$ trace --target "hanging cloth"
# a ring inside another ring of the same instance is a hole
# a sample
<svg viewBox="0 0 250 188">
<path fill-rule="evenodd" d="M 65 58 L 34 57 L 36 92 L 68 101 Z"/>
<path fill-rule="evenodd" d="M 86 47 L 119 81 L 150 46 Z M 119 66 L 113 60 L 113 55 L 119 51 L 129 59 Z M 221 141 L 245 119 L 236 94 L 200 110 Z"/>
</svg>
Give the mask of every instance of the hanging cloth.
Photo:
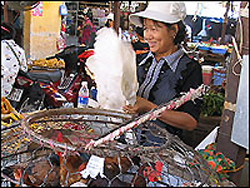
<svg viewBox="0 0 250 188">
<path fill-rule="evenodd" d="M 248 104 L 249 98 L 249 71 L 248 67 L 249 61 L 249 55 L 245 55 L 244 57 L 243 55 L 243 64 L 242 66 L 238 92 L 236 105 L 236 109 L 234 119 L 232 130 L 231 141 L 249 150 L 249 102 Z"/>
</svg>

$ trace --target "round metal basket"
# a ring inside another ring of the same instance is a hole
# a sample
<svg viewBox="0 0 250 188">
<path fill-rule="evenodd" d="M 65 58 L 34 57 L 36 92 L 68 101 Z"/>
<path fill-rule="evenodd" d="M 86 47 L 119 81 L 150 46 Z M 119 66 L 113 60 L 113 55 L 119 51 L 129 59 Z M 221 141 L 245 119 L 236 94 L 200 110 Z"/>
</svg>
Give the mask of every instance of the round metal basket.
<svg viewBox="0 0 250 188">
<path fill-rule="evenodd" d="M 64 109 L 53 109 L 33 114 L 24 119 L 22 123 L 22 127 L 27 134 L 31 137 L 33 142 L 43 144 L 47 147 L 55 149 L 59 151 L 65 151 L 65 149 L 71 151 L 81 151 L 85 150 L 85 145 L 92 139 L 96 139 L 106 134 L 110 133 L 112 129 L 116 128 L 131 117 L 130 115 L 121 112 L 104 110 L 89 108 L 82 108 L 84 109 L 76 108 L 66 108 Z M 62 135 L 66 137 L 67 141 L 58 141 L 45 134 L 47 134 L 54 130 L 61 130 Z M 32 127 L 37 127 L 36 129 L 32 129 Z"/>
<path fill-rule="evenodd" d="M 176 186 L 220 186 L 222 185 L 216 173 L 209 167 L 207 163 L 200 154 L 184 143 L 176 136 L 159 127 L 151 121 L 147 121 L 127 131 L 115 138 L 86 150 L 86 147 L 91 141 L 99 139 L 111 134 L 116 130 L 136 120 L 132 116 L 121 112 L 88 108 L 81 109 L 75 108 L 70 109 L 53 109 L 39 112 L 25 117 L 21 123 L 22 132 L 30 141 L 33 145 L 30 150 L 30 154 L 25 153 L 26 160 L 20 162 L 24 170 L 22 175 L 19 180 L 19 185 L 38 186 L 72 186 L 78 183 L 88 186 Z M 104 171 L 99 173 L 97 177 L 93 178 L 90 173 L 86 179 L 81 176 L 82 172 L 87 169 L 88 163 L 92 156 L 99 158 L 105 159 L 104 166 Z M 39 177 L 32 174 L 35 167 L 39 168 L 39 164 L 45 168 L 48 167 L 47 171 L 39 175 L 40 179 L 33 180 L 36 184 L 29 183 L 25 177 L 25 172 L 30 178 Z M 14 165 L 15 167 L 7 168 L 12 170 L 7 176 L 12 178 L 13 182 L 18 182 L 13 177 L 13 170 L 18 167 Z M 60 156 L 59 165 L 54 161 Z"/>
<path fill-rule="evenodd" d="M 140 116 L 131 117 L 133 116 L 120 112 L 100 109 L 86 108 L 80 109 L 76 108 L 58 109 L 53 109 L 45 111 L 40 111 L 24 118 L 21 123 L 20 130 L 20 134 L 30 141 L 26 150 L 22 153 L 15 153 L 14 156 L 22 156 L 26 159 L 17 164 L 11 165 L 5 165 L 2 175 L 5 179 L 9 179 L 20 186 L 24 185 L 33 186 L 81 186 L 122 187 L 171 186 L 224 186 L 215 170 L 211 169 L 208 164 L 198 152 L 184 143 L 178 136 L 171 134 L 166 130 L 156 125 L 154 121 L 166 108 L 169 109 L 177 108 L 182 104 L 188 100 L 192 100 L 200 96 L 204 88 L 202 86 L 196 90 L 192 90 L 181 97 Z"/>
</svg>

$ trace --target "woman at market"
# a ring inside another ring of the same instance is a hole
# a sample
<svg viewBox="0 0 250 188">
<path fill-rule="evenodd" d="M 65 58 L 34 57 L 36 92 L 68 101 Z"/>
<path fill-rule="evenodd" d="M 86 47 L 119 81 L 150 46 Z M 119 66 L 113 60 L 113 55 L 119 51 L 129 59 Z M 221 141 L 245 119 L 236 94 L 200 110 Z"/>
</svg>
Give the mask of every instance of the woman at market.
<svg viewBox="0 0 250 188">
<path fill-rule="evenodd" d="M 169 2 L 153 2 L 152 0 L 144 11 L 130 15 L 130 21 L 134 24 L 144 28 L 144 36 L 149 45 L 150 50 L 146 56 L 139 62 L 137 62 L 137 75 L 139 86 L 136 102 L 134 106 L 124 104 L 123 109 L 126 113 L 135 114 L 143 114 L 153 109 L 162 104 L 164 104 L 179 96 L 183 92 L 188 92 L 191 88 L 196 89 L 202 84 L 202 72 L 201 65 L 196 61 L 190 58 L 185 54 L 180 45 L 186 36 L 185 26 L 183 21 L 186 15 L 185 3 Z M 177 135 L 181 138 L 182 130 L 194 130 L 199 120 L 201 105 L 201 99 L 195 99 L 197 100 L 187 102 L 177 109 L 175 110 L 165 110 L 154 122 L 159 126 L 166 129 L 171 133 Z"/>
<path fill-rule="evenodd" d="M 113 28 L 114 30 L 114 15 L 111 11 L 106 18 L 106 21 L 105 26 L 108 28 Z M 120 27 L 119 28 L 119 37 L 122 31 Z"/>
<path fill-rule="evenodd" d="M 94 27 L 87 14 L 82 14 L 84 15 L 80 15 L 80 17 L 82 20 L 82 22 L 77 29 L 77 30 L 81 31 L 80 32 L 79 36 L 78 41 L 80 45 L 85 45 L 91 47 L 93 47 L 94 39 L 94 37 L 96 33 L 96 31 Z"/>
<path fill-rule="evenodd" d="M 112 28 L 114 23 L 114 14 L 112 13 L 108 13 L 110 14 L 106 17 L 106 21 L 105 26 L 109 28 Z"/>
</svg>

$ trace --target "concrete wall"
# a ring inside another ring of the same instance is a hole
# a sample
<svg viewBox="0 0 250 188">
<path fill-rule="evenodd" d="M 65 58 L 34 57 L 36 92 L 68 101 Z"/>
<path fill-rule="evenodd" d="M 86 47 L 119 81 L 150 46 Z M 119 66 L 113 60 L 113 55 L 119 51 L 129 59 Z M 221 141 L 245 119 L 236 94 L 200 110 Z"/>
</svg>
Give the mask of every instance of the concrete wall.
<svg viewBox="0 0 250 188">
<path fill-rule="evenodd" d="M 24 48 L 26 53 L 26 57 L 34 60 L 43 59 L 47 56 L 54 55 L 57 51 L 56 44 L 57 38 L 60 36 L 61 18 L 59 8 L 63 1 L 42 1 L 42 16 L 36 16 L 32 15 L 32 11 L 25 11 L 24 18 Z"/>
</svg>

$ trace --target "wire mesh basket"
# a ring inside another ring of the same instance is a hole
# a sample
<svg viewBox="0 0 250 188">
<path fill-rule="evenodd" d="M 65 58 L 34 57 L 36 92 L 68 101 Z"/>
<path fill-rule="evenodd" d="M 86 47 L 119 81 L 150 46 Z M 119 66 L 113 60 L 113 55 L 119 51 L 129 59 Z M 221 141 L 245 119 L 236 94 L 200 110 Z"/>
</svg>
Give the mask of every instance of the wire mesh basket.
<svg viewBox="0 0 250 188">
<path fill-rule="evenodd" d="M 53 109 L 45 111 L 41 111 L 25 117 L 21 123 L 19 134 L 23 135 L 27 141 L 23 151 L 11 153 L 14 157 L 20 159 L 13 163 L 10 162 L 10 157 L 5 158 L 6 162 L 2 167 L 1 177 L 19 186 L 78 186 L 101 187 L 134 187 L 187 186 L 223 186 L 223 184 L 215 171 L 210 168 L 208 164 L 199 153 L 181 141 L 179 137 L 170 133 L 166 130 L 159 127 L 152 121 L 158 114 L 153 115 L 156 111 L 149 112 L 150 120 L 147 119 L 145 115 L 135 117 L 121 112 L 89 108 L 70 108 L 68 109 Z M 4 145 L 11 145 L 7 140 Z M 133 126 L 128 127 L 131 123 Z"/>
<path fill-rule="evenodd" d="M 123 125 L 132 121 L 131 116 L 123 113 L 113 111 L 90 109 L 76 109 L 54 109 L 36 113 L 25 118 L 22 123 L 22 128 L 25 133 L 27 141 L 25 150 L 13 154 L 18 160 L 14 163 L 5 166 L 3 173 L 21 186 L 25 185 L 32 186 L 72 186 L 77 183 L 83 184 L 89 186 L 192 186 L 219 185 L 219 179 L 214 171 L 209 168 L 206 161 L 195 151 L 190 147 L 186 145 L 176 136 L 169 133 L 152 122 L 148 121 L 126 132 L 119 137 L 90 149 L 86 149 L 86 145 L 92 140 L 96 140 L 110 134 Z"/>
</svg>

